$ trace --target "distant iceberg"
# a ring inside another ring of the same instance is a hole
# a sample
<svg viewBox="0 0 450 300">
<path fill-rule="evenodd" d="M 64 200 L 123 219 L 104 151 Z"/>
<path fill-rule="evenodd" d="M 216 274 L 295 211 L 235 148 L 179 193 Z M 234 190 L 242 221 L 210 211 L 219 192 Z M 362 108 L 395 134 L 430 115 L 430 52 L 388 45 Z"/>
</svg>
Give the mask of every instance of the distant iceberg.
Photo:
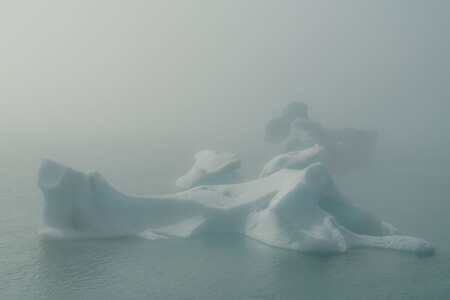
<svg viewBox="0 0 450 300">
<path fill-rule="evenodd" d="M 329 174 L 321 163 L 315 163 L 302 170 L 280 170 L 266 177 L 238 184 L 207 186 L 199 186 L 180 193 L 159 196 L 143 197 L 128 195 L 117 190 L 96 171 L 81 172 L 49 160 L 44 160 L 39 170 L 38 183 L 44 194 L 42 223 L 39 232 L 44 239 L 70 239 L 127 236 L 137 236 L 150 239 L 169 237 L 189 237 L 206 233 L 234 233 L 244 235 L 269 245 L 286 249 L 318 253 L 329 253 L 344 252 L 351 248 L 364 247 L 408 251 L 420 253 L 432 253 L 436 250 L 429 242 L 418 238 L 399 235 L 391 225 L 380 221 L 365 209 L 349 202 L 337 191 Z"/>
<path fill-rule="evenodd" d="M 376 147 L 378 136 L 377 132 L 373 130 L 356 129 L 351 127 L 342 129 L 331 129 L 323 128 L 320 123 L 309 119 L 307 106 L 303 103 L 299 102 L 293 102 L 282 111 L 281 116 L 269 121 L 265 130 L 265 140 L 277 144 L 280 153 L 284 153 L 307 149 L 312 147 L 317 144 L 326 148 L 328 152 L 327 161 L 328 165 L 348 165 L 363 164 L 369 162 Z"/>
</svg>

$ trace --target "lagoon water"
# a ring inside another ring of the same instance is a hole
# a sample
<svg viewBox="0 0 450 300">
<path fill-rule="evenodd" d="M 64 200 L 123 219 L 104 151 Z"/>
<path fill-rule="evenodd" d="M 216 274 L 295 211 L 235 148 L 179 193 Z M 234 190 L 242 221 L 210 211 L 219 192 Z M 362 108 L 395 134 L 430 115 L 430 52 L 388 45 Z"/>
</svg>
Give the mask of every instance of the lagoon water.
<svg viewBox="0 0 450 300">
<path fill-rule="evenodd" d="M 420 256 L 409 253 L 363 249 L 352 250 L 345 254 L 323 256 L 288 251 L 267 246 L 251 239 L 232 235 L 214 235 L 185 239 L 148 240 L 125 238 L 54 242 L 40 240 L 37 234 L 40 218 L 42 196 L 35 183 L 38 168 L 42 158 L 51 158 L 78 169 L 96 169 L 122 191 L 137 194 L 155 194 L 171 192 L 175 178 L 186 171 L 192 163 L 191 156 L 195 148 L 181 150 L 177 148 L 134 143 L 134 147 L 118 146 L 108 142 L 94 148 L 75 141 L 63 143 L 55 141 L 53 147 L 47 142 L 6 142 L 0 152 L 1 171 L 0 180 L 0 299 L 448 299 L 450 294 L 450 164 L 435 159 L 431 161 L 376 156 L 372 165 L 349 171 L 335 171 L 333 174 L 337 187 L 353 201 L 368 208 L 375 215 L 399 228 L 403 233 L 428 240 L 438 248 L 434 256 Z M 255 175 L 270 154 L 242 153 L 244 176 Z"/>
</svg>

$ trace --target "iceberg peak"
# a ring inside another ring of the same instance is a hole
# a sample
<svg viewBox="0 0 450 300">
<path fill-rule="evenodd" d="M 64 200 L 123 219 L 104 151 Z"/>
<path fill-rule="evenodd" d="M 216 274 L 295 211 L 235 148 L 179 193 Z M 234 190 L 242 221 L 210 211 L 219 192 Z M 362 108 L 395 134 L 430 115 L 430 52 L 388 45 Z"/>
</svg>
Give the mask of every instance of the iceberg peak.
<svg viewBox="0 0 450 300">
<path fill-rule="evenodd" d="M 188 173 L 178 178 L 175 184 L 178 189 L 182 190 L 203 184 L 212 184 L 216 182 L 221 183 L 237 179 L 236 175 L 230 172 L 237 170 L 240 167 L 241 161 L 238 155 L 234 153 L 208 150 L 202 150 L 194 155 L 195 164 L 191 168 Z"/>
</svg>

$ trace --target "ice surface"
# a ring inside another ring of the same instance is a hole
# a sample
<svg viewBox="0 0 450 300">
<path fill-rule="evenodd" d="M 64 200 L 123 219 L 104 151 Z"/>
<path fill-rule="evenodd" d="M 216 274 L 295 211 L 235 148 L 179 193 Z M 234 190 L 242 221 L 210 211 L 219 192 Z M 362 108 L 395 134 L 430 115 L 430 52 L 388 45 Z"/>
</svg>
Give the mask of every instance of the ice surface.
<svg viewBox="0 0 450 300">
<path fill-rule="evenodd" d="M 208 186 L 199 186 L 183 192 L 160 196 L 143 197 L 128 195 L 117 190 L 96 171 L 81 172 L 46 159 L 39 169 L 38 184 L 44 194 L 42 223 L 40 229 L 40 234 L 43 238 L 54 239 L 68 239 L 125 236 L 138 236 L 151 239 L 166 237 L 189 237 L 205 233 L 220 233 L 224 232 L 242 234 L 272 246 L 300 251 L 329 253 L 346 251 L 355 247 L 367 247 L 427 253 L 432 253 L 435 248 L 427 242 L 418 238 L 397 235 L 392 226 L 380 221 L 365 209 L 350 203 L 335 188 L 330 176 L 322 164 L 316 163 L 302 170 L 282 170 L 266 177 L 239 184 Z"/>
<path fill-rule="evenodd" d="M 177 179 L 175 184 L 177 188 L 182 190 L 203 184 L 208 184 L 230 182 L 234 181 L 237 178 L 235 173 L 230 173 L 240 167 L 240 159 L 238 155 L 234 153 L 206 150 L 198 152 L 194 155 L 195 163 L 188 173 Z"/>
<path fill-rule="evenodd" d="M 259 177 L 265 177 L 283 169 L 303 169 L 307 167 L 313 163 L 319 162 L 324 160 L 325 154 L 325 148 L 317 144 L 310 148 L 300 151 L 295 151 L 281 154 L 275 157 L 265 165 L 262 171 L 260 172 Z"/>
<path fill-rule="evenodd" d="M 317 144 L 321 145 L 323 146 L 327 144 L 322 127 L 318 122 L 305 119 L 301 118 L 297 118 L 291 123 L 289 132 L 289 136 L 279 145 L 279 149 L 281 153 L 283 153 L 310 148 Z"/>
</svg>

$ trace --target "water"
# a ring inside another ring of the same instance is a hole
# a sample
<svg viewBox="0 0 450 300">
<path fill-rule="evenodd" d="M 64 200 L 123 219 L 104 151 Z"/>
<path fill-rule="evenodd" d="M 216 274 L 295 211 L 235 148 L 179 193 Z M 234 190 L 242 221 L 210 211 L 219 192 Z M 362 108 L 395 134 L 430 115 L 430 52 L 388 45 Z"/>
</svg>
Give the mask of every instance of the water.
<svg viewBox="0 0 450 300">
<path fill-rule="evenodd" d="M 1 172 L 0 177 L 0 299 L 445 299 L 450 297 L 450 200 L 450 165 L 435 162 L 379 159 L 372 166 L 347 172 L 334 172 L 335 181 L 339 189 L 355 202 L 370 209 L 374 214 L 398 227 L 403 233 L 424 238 L 434 244 L 438 250 L 434 256 L 420 256 L 409 253 L 363 249 L 352 250 L 345 254 L 321 256 L 283 250 L 267 246 L 245 237 L 232 235 L 212 235 L 186 239 L 147 240 L 126 238 L 58 242 L 42 241 L 37 236 L 41 210 L 41 195 L 35 184 L 37 169 L 42 158 L 50 157 L 77 168 L 95 168 L 123 191 L 139 194 L 153 194 L 169 192 L 173 181 L 191 165 L 191 153 L 197 149 L 179 149 L 155 145 L 113 146 L 108 141 L 93 147 L 87 142 L 74 141 L 49 147 L 49 143 L 5 143 L 0 153 Z M 250 151 L 244 154 L 244 167 L 254 173 L 261 165 Z"/>
</svg>

